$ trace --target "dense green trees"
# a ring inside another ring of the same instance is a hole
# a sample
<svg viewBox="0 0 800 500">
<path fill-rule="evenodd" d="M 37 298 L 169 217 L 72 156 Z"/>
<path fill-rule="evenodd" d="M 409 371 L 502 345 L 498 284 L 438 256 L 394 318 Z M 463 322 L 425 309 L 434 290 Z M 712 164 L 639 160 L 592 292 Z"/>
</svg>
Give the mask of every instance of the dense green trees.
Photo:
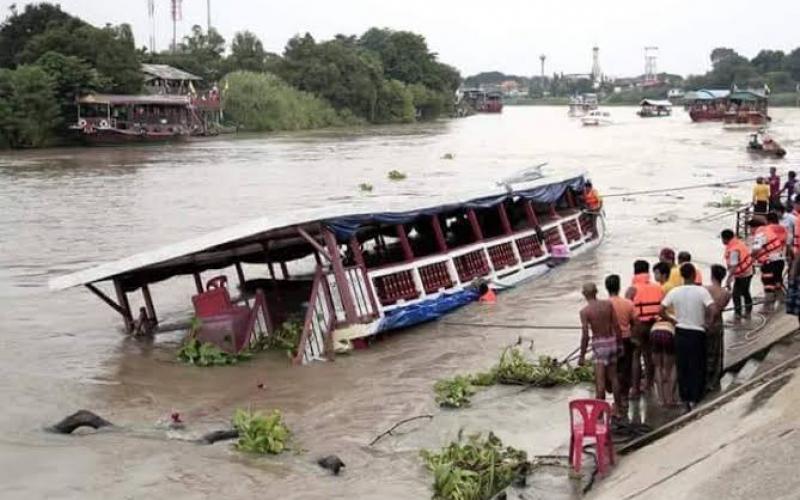
<svg viewBox="0 0 800 500">
<path fill-rule="evenodd" d="M 309 93 L 300 91 L 288 85 L 277 77 L 267 73 L 259 73 L 244 71 L 238 71 L 225 76 L 226 98 L 226 113 L 228 119 L 247 130 L 256 131 L 299 130 L 331 126 L 345 123 L 347 119 L 337 113 L 329 103 Z"/>
<path fill-rule="evenodd" d="M 735 84 L 741 88 L 760 88 L 767 84 L 773 92 L 780 91 L 786 92 L 795 90 L 795 86 L 800 80 L 800 48 L 796 49 L 788 55 L 779 50 L 761 50 L 756 56 L 749 60 L 730 48 L 722 47 L 712 50 L 710 57 L 712 64 L 712 69 L 704 75 L 691 76 L 688 80 L 689 86 L 694 88 L 701 87 L 707 87 L 728 88 Z"/>
<path fill-rule="evenodd" d="M 0 145 L 7 147 L 40 147 L 46 145 L 51 138 L 55 128 L 60 125 L 59 107 L 55 97 L 56 84 L 51 76 L 43 69 L 37 66 L 20 66 L 13 70 L 0 68 Z"/>
<path fill-rule="evenodd" d="M 252 130 L 300 129 L 355 122 L 406 123 L 421 119 L 433 119 L 453 108 L 454 94 L 461 80 L 457 70 L 437 60 L 437 55 L 429 50 L 424 37 L 410 32 L 374 28 L 359 36 L 343 34 L 319 43 L 309 33 L 289 40 L 282 56 L 267 52 L 256 35 L 247 31 L 236 33 L 229 46 L 217 31 L 194 26 L 177 46 L 159 54 L 137 49 L 130 25 L 95 27 L 61 10 L 56 4 L 28 4 L 21 12 L 14 7 L 0 27 L 0 66 L 2 73 L 0 104 L 0 145 L 17 147 L 39 146 L 47 142 L 54 132 L 66 132 L 64 125 L 75 121 L 75 99 L 86 92 L 135 93 L 143 92 L 142 62 L 169 64 L 204 78 L 197 90 L 227 81 L 222 94 L 227 117 Z"/>
</svg>

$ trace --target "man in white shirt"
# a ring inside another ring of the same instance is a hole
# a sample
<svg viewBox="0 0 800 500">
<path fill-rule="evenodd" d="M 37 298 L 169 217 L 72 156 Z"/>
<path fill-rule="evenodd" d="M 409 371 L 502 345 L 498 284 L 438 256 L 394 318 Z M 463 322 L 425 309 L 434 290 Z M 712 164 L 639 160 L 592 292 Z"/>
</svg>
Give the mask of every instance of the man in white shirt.
<svg viewBox="0 0 800 500">
<path fill-rule="evenodd" d="M 676 325 L 674 342 L 680 399 L 685 403 L 687 411 L 693 409 L 705 394 L 706 360 L 706 328 L 714 321 L 714 301 L 710 293 L 704 287 L 694 284 L 696 268 L 690 264 L 683 264 L 679 270 L 684 281 L 684 285 L 673 288 L 661 302 L 661 316 Z M 669 307 L 674 308 L 675 316 L 671 316 L 666 312 Z"/>
</svg>

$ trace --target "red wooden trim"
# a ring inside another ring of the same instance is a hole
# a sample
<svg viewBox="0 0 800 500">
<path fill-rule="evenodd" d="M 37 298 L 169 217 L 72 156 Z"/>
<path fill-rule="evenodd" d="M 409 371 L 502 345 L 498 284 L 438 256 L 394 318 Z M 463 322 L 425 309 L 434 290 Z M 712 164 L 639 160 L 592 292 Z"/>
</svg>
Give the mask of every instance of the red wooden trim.
<svg viewBox="0 0 800 500">
<path fill-rule="evenodd" d="M 197 293 L 203 293 L 204 291 L 202 280 L 200 273 L 196 272 L 193 275 L 196 287 Z"/>
<path fill-rule="evenodd" d="M 314 255 L 315 261 L 318 266 L 322 266 L 322 260 L 320 256 L 320 252 L 319 252 L 315 250 L 313 253 Z"/>
<path fill-rule="evenodd" d="M 346 320 L 350 323 L 358 322 L 353 298 L 350 285 L 347 280 L 338 247 L 338 244 L 334 235 L 329 229 L 323 229 L 323 235 L 329 253 L 332 258 L 332 266 L 333 268 L 338 290 L 341 296 L 342 303 L 345 310 L 345 314 Z"/>
<path fill-rule="evenodd" d="M 477 241 L 483 241 L 483 234 L 476 214 L 474 209 L 468 209 L 467 213 L 469 221 L 473 230 L 473 233 Z"/>
<path fill-rule="evenodd" d="M 366 267 L 361 246 L 357 239 L 356 235 L 352 235 L 349 241 L 349 245 L 354 257 L 354 261 L 356 265 L 362 267 Z"/>
<path fill-rule="evenodd" d="M 365 267 L 361 267 L 360 271 L 362 274 L 367 290 L 371 306 L 372 312 L 372 317 L 376 317 L 379 315 L 378 311 L 378 307 L 376 299 L 372 281 L 369 277 Z"/>
<path fill-rule="evenodd" d="M 395 226 L 396 233 L 400 241 L 404 256 L 405 261 L 413 261 L 414 257 L 412 249 L 410 243 L 408 239 L 407 233 L 403 224 L 399 224 Z"/>
<path fill-rule="evenodd" d="M 566 191 L 567 200 L 569 208 L 573 208 L 576 206 L 574 196 L 572 190 L 568 188 Z"/>
<path fill-rule="evenodd" d="M 551 203 L 549 206 L 549 211 L 551 216 L 554 217 L 558 217 L 558 215 L 556 211 L 556 207 L 555 203 Z"/>
<path fill-rule="evenodd" d="M 298 234 L 305 240 L 320 254 L 328 261 L 330 262 L 331 258 L 327 251 L 311 236 L 307 232 L 301 228 L 297 228 Z"/>
<path fill-rule="evenodd" d="M 123 289 L 120 281 L 115 279 L 114 284 L 118 303 L 123 311 L 123 318 L 126 330 L 130 335 L 133 331 L 133 320 L 127 295 Z"/>
<path fill-rule="evenodd" d="M 508 216 L 505 205 L 505 203 L 500 203 L 497 207 L 500 218 L 501 224 L 503 230 L 506 235 L 511 235 L 513 231 Z"/>
<path fill-rule="evenodd" d="M 436 240 L 438 247 L 441 252 L 447 252 L 448 248 L 438 215 L 431 215 L 431 222 L 434 232 Z"/>
<path fill-rule="evenodd" d="M 152 321 L 157 324 L 158 321 L 155 309 L 152 300 L 151 294 L 149 289 L 149 285 L 146 284 L 142 286 L 142 292 L 148 317 Z"/>
<path fill-rule="evenodd" d="M 524 204 L 527 219 L 529 223 L 533 228 L 539 225 L 539 221 L 534 209 L 532 201 L 526 200 Z"/>
</svg>

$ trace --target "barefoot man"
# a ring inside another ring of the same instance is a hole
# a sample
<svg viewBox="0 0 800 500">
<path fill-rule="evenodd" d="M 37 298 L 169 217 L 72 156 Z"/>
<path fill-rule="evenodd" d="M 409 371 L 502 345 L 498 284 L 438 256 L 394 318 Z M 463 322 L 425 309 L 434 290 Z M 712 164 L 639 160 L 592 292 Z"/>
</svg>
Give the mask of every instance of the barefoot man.
<svg viewBox="0 0 800 500">
<path fill-rule="evenodd" d="M 580 350 L 579 365 L 585 364 L 585 356 L 589 345 L 591 328 L 591 342 L 595 368 L 595 377 L 596 399 L 605 400 L 606 380 L 610 381 L 614 397 L 614 413 L 616 414 L 621 405 L 621 397 L 617 375 L 617 366 L 616 366 L 618 339 L 622 334 L 611 302 L 607 300 L 598 300 L 596 284 L 587 283 L 583 285 L 582 293 L 588 304 L 579 312 L 582 326 L 582 334 Z"/>
</svg>

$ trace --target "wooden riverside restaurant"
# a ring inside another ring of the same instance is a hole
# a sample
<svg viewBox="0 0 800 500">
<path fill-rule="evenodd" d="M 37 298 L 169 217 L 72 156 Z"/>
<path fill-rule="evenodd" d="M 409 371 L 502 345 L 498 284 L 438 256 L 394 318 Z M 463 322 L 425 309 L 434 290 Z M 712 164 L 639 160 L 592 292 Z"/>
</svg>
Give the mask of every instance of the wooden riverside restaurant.
<svg viewBox="0 0 800 500">
<path fill-rule="evenodd" d="M 384 204 L 376 210 L 348 214 L 344 208 L 285 213 L 258 219 L 156 250 L 139 254 L 51 280 L 50 287 L 55 291 L 83 285 L 120 315 L 129 334 L 137 324 L 128 296 L 141 291 L 144 306 L 141 318 L 158 327 L 158 318 L 149 286 L 178 276 L 193 276 L 197 292 L 192 298 L 195 316 L 200 319 L 199 338 L 232 352 L 241 351 L 261 336 L 269 335 L 288 318 L 304 317 L 303 329 L 294 360 L 298 364 L 333 355 L 333 345 L 363 347 L 379 333 L 435 319 L 478 298 L 477 281 L 483 280 L 498 291 L 541 274 L 565 260 L 599 244 L 603 235 L 602 213 L 591 213 L 581 208 L 585 177 L 579 175 L 556 178 L 517 179 L 472 196 L 443 198 L 438 204 L 420 207 L 405 199 L 399 210 L 387 211 Z M 222 274 L 220 270 L 235 270 L 238 291 L 229 285 L 234 277 Z M 110 282 L 115 298 L 101 288 L 100 282 Z M 246 277 L 244 265 L 257 275 Z"/>
</svg>

